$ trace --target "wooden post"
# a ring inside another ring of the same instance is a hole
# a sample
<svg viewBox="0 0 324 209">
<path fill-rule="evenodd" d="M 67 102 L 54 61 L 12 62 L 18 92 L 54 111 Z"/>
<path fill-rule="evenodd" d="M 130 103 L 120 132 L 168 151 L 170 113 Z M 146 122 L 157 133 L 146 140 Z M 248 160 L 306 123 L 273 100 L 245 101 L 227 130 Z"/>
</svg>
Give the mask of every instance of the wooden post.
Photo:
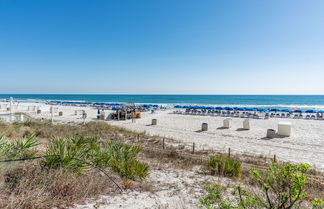
<svg viewBox="0 0 324 209">
<path fill-rule="evenodd" d="M 192 153 L 194 154 L 195 152 L 195 143 L 193 143 Z"/>
<path fill-rule="evenodd" d="M 165 149 L 165 138 L 163 138 L 163 149 Z"/>
<path fill-rule="evenodd" d="M 228 158 L 232 157 L 231 156 L 231 150 L 232 149 L 228 148 Z"/>
<path fill-rule="evenodd" d="M 276 163 L 276 155 L 274 155 L 273 161 Z"/>
<path fill-rule="evenodd" d="M 140 134 L 138 134 L 137 136 L 138 144 L 140 141 Z"/>
</svg>

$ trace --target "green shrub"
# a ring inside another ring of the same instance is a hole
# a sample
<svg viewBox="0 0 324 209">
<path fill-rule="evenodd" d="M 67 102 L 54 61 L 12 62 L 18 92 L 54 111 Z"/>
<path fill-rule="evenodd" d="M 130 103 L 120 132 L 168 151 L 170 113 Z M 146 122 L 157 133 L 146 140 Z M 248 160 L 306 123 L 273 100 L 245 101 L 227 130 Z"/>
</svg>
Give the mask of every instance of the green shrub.
<svg viewBox="0 0 324 209">
<path fill-rule="evenodd" d="M 102 168 L 111 168 L 123 177 L 130 179 L 144 179 L 148 174 L 148 166 L 137 160 L 137 156 L 141 149 L 140 147 L 136 146 L 127 145 L 121 142 L 117 142 L 113 141 L 109 142 L 101 142 L 98 137 L 73 137 L 71 138 L 56 138 L 51 141 L 45 152 L 47 156 L 43 161 L 43 165 L 48 168 L 61 168 L 61 167 L 70 169 L 76 172 L 82 172 L 88 169 L 93 165 Z"/>
<path fill-rule="evenodd" d="M 78 138 L 54 138 L 50 143 L 45 151 L 46 157 L 43 162 L 43 166 L 50 168 L 66 168 L 75 171 L 80 172 L 88 169 L 91 167 L 87 163 L 83 162 L 89 154 L 90 149 L 87 142 L 88 138 L 80 137 Z"/>
<path fill-rule="evenodd" d="M 207 195 L 202 198 L 200 202 L 203 208 L 236 208 L 240 209 L 251 208 L 280 209 L 299 208 L 308 195 L 305 191 L 306 179 L 307 181 L 306 173 L 309 168 L 309 164 L 302 164 L 298 165 L 290 164 L 285 164 L 281 165 L 273 164 L 264 172 L 253 170 L 251 171 L 252 181 L 258 188 L 244 188 L 240 185 L 234 186 L 233 198 L 222 199 L 221 195 L 224 189 L 215 186 L 207 187 Z M 323 208 L 324 203 L 320 198 L 315 198 L 311 204 L 313 208 Z"/>
<path fill-rule="evenodd" d="M 31 135 L 30 137 L 26 138 L 21 138 L 13 140 L 8 140 L 4 137 L 0 137 L 0 150 L 1 154 L 0 155 L 2 159 L 6 158 L 6 159 L 27 158 L 34 157 L 37 153 L 36 145 L 38 147 L 38 143 L 36 138 L 35 135 Z"/>
<path fill-rule="evenodd" d="M 241 163 L 233 159 L 223 156 L 210 156 L 205 166 L 205 169 L 210 172 L 211 175 L 219 175 L 231 177 L 238 177 L 240 176 L 242 172 L 241 167 Z"/>
<path fill-rule="evenodd" d="M 126 178 L 133 179 L 144 179 L 148 174 L 148 165 L 142 163 L 136 159 L 137 156 L 141 149 L 139 146 L 135 146 L 127 145 L 123 143 L 119 142 L 109 142 L 107 145 L 105 153 L 106 152 L 107 153 L 110 159 L 108 163 L 111 168 L 122 176 Z"/>
<path fill-rule="evenodd" d="M 324 207 L 324 200 L 319 198 L 313 198 L 315 199 L 311 202 L 312 204 L 312 208 L 315 209 L 323 209 Z"/>
</svg>

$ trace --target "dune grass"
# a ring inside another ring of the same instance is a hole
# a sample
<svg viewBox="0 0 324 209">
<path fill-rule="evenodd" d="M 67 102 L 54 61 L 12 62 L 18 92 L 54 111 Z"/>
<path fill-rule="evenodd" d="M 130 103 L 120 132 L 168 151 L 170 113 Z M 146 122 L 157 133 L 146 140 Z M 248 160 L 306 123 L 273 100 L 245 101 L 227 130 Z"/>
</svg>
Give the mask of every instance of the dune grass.
<svg viewBox="0 0 324 209">
<path fill-rule="evenodd" d="M 141 148 L 137 146 L 128 145 L 116 139 L 127 136 L 135 136 L 135 133 L 126 130 L 111 126 L 105 123 L 95 122 L 82 125 L 51 125 L 50 123 L 34 122 L 26 122 L 12 124 L 0 123 L 0 160 L 8 159 L 29 158 L 37 156 L 45 156 L 44 158 L 31 161 L 13 162 L 0 164 L 0 177 L 1 181 L 0 200 L 0 208 L 50 208 L 57 207 L 61 208 L 72 204 L 83 199 L 118 191 L 115 185 L 111 182 L 112 177 L 121 187 L 128 188 L 132 187 L 132 181 L 139 181 L 143 180 L 147 177 L 149 170 L 148 165 L 137 159 Z M 104 169 L 109 174 L 111 179 L 104 175 L 96 168 Z"/>
</svg>

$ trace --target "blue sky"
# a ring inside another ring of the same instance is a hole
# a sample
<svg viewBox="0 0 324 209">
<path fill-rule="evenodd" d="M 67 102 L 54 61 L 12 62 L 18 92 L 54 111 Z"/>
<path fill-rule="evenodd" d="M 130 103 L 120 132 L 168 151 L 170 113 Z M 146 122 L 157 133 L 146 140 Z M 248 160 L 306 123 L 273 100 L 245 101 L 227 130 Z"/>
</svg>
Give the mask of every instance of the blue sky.
<svg viewBox="0 0 324 209">
<path fill-rule="evenodd" d="M 98 93 L 102 94 L 117 93 L 144 94 L 324 94 L 324 0 L 274 0 L 268 1 L 248 0 L 117 0 L 113 1 L 107 0 L 0 0 L 0 93 Z"/>
</svg>

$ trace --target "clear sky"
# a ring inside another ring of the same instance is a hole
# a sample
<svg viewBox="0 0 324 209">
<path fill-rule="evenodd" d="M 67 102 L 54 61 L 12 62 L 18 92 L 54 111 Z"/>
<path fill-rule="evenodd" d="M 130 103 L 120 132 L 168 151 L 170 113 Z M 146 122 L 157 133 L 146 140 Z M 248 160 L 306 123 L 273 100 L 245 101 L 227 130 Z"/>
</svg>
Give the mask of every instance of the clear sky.
<svg viewBox="0 0 324 209">
<path fill-rule="evenodd" d="M 111 93 L 150 94 L 324 94 L 324 0 L 318 0 L 113 0 L 0 0 L 0 93 L 96 93 L 107 94 Z"/>
</svg>

